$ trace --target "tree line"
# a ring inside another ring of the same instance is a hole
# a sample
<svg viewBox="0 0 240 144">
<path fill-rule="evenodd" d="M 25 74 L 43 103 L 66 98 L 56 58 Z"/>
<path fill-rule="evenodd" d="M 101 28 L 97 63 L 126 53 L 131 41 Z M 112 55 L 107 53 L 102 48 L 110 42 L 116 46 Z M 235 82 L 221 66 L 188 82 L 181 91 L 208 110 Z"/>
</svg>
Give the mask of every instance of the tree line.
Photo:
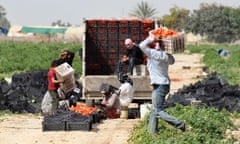
<svg viewBox="0 0 240 144">
<path fill-rule="evenodd" d="M 231 7 L 222 5 L 215 3 L 210 4 L 208 3 L 201 3 L 200 8 L 192 11 L 182 8 L 175 6 L 169 9 L 169 14 L 164 15 L 161 17 L 156 16 L 157 12 L 157 8 L 153 7 L 147 1 L 143 1 L 139 3 L 138 2 L 136 7 L 132 11 L 128 12 L 130 17 L 135 17 L 141 19 L 156 19 L 160 22 L 162 26 L 166 26 L 167 28 L 172 29 L 178 31 L 192 32 L 194 34 L 199 34 L 202 36 L 206 37 L 208 41 L 213 42 L 222 43 L 226 42 L 230 43 L 240 39 L 240 7 Z M 4 26 L 5 27 L 10 27 L 10 23 L 6 18 L 6 13 L 4 8 L 0 4 L 0 28 Z M 66 24 L 59 20 L 53 23 L 50 25 L 71 26 L 69 22 Z"/>
<path fill-rule="evenodd" d="M 228 42 L 233 42 L 240 39 L 240 7 L 236 8 L 222 5 L 215 3 L 210 4 L 208 3 L 201 3 L 200 8 L 192 11 L 182 8 L 175 6 L 169 9 L 169 14 L 164 15 L 160 17 L 155 16 L 157 12 L 157 9 L 149 5 L 146 1 L 142 1 L 142 2 L 137 4 L 137 6 L 134 10 L 129 13 L 130 16 L 136 17 L 142 19 L 154 18 L 160 21 L 161 25 L 173 30 L 180 31 L 191 32 L 194 34 L 199 34 L 206 37 L 208 41 L 213 42 L 221 43 Z"/>
</svg>

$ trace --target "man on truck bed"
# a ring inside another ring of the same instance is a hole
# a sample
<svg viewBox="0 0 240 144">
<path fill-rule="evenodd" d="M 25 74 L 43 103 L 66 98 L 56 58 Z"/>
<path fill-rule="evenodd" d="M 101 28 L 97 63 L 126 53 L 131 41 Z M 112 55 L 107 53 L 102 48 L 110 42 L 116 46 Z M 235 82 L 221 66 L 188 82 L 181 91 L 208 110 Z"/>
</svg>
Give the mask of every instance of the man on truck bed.
<svg viewBox="0 0 240 144">
<path fill-rule="evenodd" d="M 125 54 L 122 56 L 117 65 L 117 73 L 122 72 L 122 66 L 123 64 L 127 64 L 128 66 L 128 73 L 132 75 L 133 73 L 133 69 L 134 65 L 138 65 L 143 63 L 144 57 L 143 59 L 143 54 L 142 52 L 136 44 L 134 43 L 133 42 L 130 38 L 126 38 L 128 39 L 125 39 L 125 45 L 127 49 Z"/>
</svg>

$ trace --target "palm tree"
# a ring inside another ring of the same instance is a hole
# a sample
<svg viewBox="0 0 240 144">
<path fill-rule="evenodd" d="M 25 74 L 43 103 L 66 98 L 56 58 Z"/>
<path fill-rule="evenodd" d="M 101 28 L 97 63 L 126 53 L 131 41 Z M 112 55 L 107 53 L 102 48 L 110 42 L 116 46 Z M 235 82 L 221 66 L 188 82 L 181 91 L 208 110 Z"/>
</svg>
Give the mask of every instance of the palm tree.
<svg viewBox="0 0 240 144">
<path fill-rule="evenodd" d="M 4 16 L 5 14 L 6 16 L 5 9 L 4 7 L 0 5 L 0 17 Z"/>
<path fill-rule="evenodd" d="M 136 18 L 143 19 L 148 19 L 153 18 L 153 17 L 157 12 L 157 10 L 156 9 L 151 7 L 146 1 L 142 1 L 142 2 L 137 4 L 137 6 L 134 10 L 129 13 L 129 16 L 138 17 Z"/>
<path fill-rule="evenodd" d="M 6 15 L 5 8 L 4 7 L 0 5 L 0 28 L 3 28 L 8 30 L 11 26 L 9 21 L 8 20 L 5 16 Z"/>
</svg>

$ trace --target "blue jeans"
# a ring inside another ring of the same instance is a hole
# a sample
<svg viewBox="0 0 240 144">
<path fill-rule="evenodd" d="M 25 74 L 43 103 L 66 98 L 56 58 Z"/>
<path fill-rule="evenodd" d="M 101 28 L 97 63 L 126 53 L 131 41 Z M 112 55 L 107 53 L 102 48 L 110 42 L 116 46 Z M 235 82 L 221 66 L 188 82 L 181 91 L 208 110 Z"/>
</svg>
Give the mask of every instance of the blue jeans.
<svg viewBox="0 0 240 144">
<path fill-rule="evenodd" d="M 170 86 L 168 85 L 153 85 L 152 96 L 152 105 L 149 122 L 148 125 L 148 129 L 150 133 L 158 133 L 158 118 L 160 118 L 165 121 L 177 128 L 180 128 L 182 125 L 184 123 L 173 116 L 169 115 L 168 113 L 164 111 L 163 105 L 165 101 L 165 97 L 169 92 Z"/>
</svg>

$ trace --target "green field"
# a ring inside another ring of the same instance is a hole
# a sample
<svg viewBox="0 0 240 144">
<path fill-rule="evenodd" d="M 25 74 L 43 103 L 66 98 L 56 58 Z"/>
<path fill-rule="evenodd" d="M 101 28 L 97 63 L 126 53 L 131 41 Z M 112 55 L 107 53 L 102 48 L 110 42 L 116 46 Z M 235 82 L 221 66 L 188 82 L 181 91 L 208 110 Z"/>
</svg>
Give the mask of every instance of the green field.
<svg viewBox="0 0 240 144">
<path fill-rule="evenodd" d="M 35 70 L 48 70 L 50 66 L 52 60 L 60 58 L 59 57 L 60 51 L 63 49 L 67 49 L 71 51 L 75 52 L 75 57 L 73 63 L 73 69 L 74 67 L 76 73 L 80 76 L 82 71 L 81 67 L 83 66 L 79 57 L 79 51 L 81 48 L 81 44 L 75 44 L 53 43 L 42 43 L 20 42 L 1 42 L 0 45 L 0 78 L 9 77 L 10 77 L 15 74 L 25 72 L 29 72 Z"/>
<path fill-rule="evenodd" d="M 215 143 L 224 144 L 232 144 L 237 140 L 231 137 L 227 141 L 225 138 L 225 132 L 227 128 L 234 129 L 238 128 L 231 123 L 231 118 L 238 118 L 240 117 L 238 113 L 230 113 L 224 110 L 222 111 L 218 111 L 213 108 L 201 108 L 193 106 L 184 106 L 178 105 L 175 107 L 166 109 L 167 112 L 179 118 L 187 121 L 188 131 L 183 133 L 181 131 L 177 130 L 160 120 L 159 127 L 161 132 L 157 135 L 151 135 L 145 130 L 148 122 L 148 117 L 135 126 L 128 143 L 141 144 L 145 143 L 150 144 L 217 144 Z M 78 55 L 79 51 L 81 48 L 81 44 L 48 43 L 13 42 L 1 42 L 0 45 L 0 78 L 10 77 L 14 74 L 36 70 L 47 70 L 50 66 L 51 61 L 58 58 L 61 50 L 66 48 L 76 53 L 73 64 L 73 67 L 79 76 L 82 74 L 82 62 Z M 240 85 L 240 80 L 239 76 L 240 68 L 240 47 L 237 45 L 198 45 L 200 46 L 192 45 L 187 45 L 186 48 L 191 53 L 200 53 L 204 54 L 202 61 L 208 68 L 208 72 L 216 72 L 223 78 L 233 85 Z M 225 49 L 230 51 L 230 56 L 223 58 L 216 51 L 216 49 Z"/>
</svg>

